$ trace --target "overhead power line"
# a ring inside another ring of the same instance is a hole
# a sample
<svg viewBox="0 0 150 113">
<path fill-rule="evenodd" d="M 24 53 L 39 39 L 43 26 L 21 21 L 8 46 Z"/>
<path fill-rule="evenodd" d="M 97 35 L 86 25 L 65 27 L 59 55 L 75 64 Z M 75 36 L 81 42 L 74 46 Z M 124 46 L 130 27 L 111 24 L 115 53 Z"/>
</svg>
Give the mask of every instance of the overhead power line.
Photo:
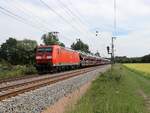
<svg viewBox="0 0 150 113">
<path fill-rule="evenodd" d="M 44 20 L 40 20 L 42 19 L 33 13 L 31 11 L 30 13 L 25 12 L 26 10 L 26 9 L 22 4 L 21 8 L 18 8 L 20 5 L 19 3 L 17 6 L 12 5 L 15 6 L 12 8 L 17 8 L 17 10 L 21 11 L 22 13 L 23 15 L 23 13 L 28 16 L 28 17 L 32 19 L 34 15 L 37 19 L 38 18 L 39 21 L 41 21 L 41 23 L 38 22 L 38 25 L 42 25 L 43 24 L 43 26 L 41 26 L 40 28 L 35 25 L 33 23 L 31 24 L 30 25 L 31 21 L 27 20 L 29 19 L 23 18 L 23 17 L 16 14 L 9 10 L 7 10 L 7 9 L 0 6 L 0 12 L 5 15 L 11 17 L 9 18 L 13 18 L 13 19 L 18 21 L 24 24 L 28 25 L 37 29 L 43 32 L 46 32 L 50 29 L 42 23 L 44 23 L 47 25 L 49 24 L 45 23 L 46 22 Z M 73 41 L 71 40 L 65 36 L 62 35 L 63 37 L 64 38 L 71 42 Z M 32 15 L 32 16 L 31 18 L 29 14 L 31 13 Z M 41 29 L 39 29 L 44 27 L 45 29 L 46 30 Z M 34 17 L 34 21 L 35 23 L 35 19 Z M 17 3 L 18 2 L 14 3 L 17 4 Z M 52 31 L 51 29 L 50 31 Z"/>
<path fill-rule="evenodd" d="M 91 39 L 89 40 L 94 40 L 90 37 L 92 37 L 96 35 L 91 33 L 86 29 L 87 30 L 80 28 L 83 27 L 78 24 L 75 24 L 79 26 L 77 27 L 72 24 L 72 22 L 70 22 L 64 17 L 60 14 L 53 8 L 45 2 L 43 0 L 39 0 L 43 5 L 51 11 L 50 14 L 51 12 L 55 13 L 59 18 L 60 16 L 60 20 L 61 19 L 71 27 L 76 30 L 80 32 L 82 34 L 75 33 L 79 35 L 77 36 L 83 35 L 85 37 Z M 69 16 L 70 18 L 73 12 L 69 9 L 69 12 L 67 13 Z M 64 2 L 63 5 L 65 5 Z M 71 14 L 69 14 L 70 11 Z M 67 7 L 69 6 L 64 6 Z M 81 31 L 82 30 L 84 31 Z"/>
<path fill-rule="evenodd" d="M 114 40 L 116 37 L 116 30 L 117 32 L 116 27 L 117 27 L 116 18 L 116 0 L 114 0 L 114 37 L 112 37 L 112 48 L 111 46 L 112 50 L 111 56 L 112 64 L 116 63 L 115 62 L 115 57 L 114 48 L 115 48 L 114 44 Z"/>
<path fill-rule="evenodd" d="M 23 18 L 21 14 L 21 16 L 11 11 L 6 8 L 2 7 L 0 7 L 0 11 L 4 14 L 14 19 L 23 23 L 31 26 L 41 31 L 47 32 L 47 31 L 49 28 L 47 23 L 45 23 L 45 21 L 44 21 L 38 16 L 34 15 L 34 13 L 32 13 L 32 12 L 28 10 L 29 12 L 28 14 L 26 10 L 26 8 L 25 10 L 22 6 L 21 8 L 20 5 L 15 6 L 20 8 L 19 9 L 24 12 L 24 14 L 29 16 L 30 14 L 34 16 L 35 17 L 34 20 L 34 21 L 32 21 L 24 17 Z M 55 14 L 57 13 L 58 15 L 56 16 L 63 17 L 60 19 L 64 18 L 66 21 L 72 28 L 77 30 L 81 32 L 77 27 L 72 25 L 71 22 L 70 22 L 65 18 L 57 12 L 52 8 L 50 7 L 48 8 L 47 6 L 48 10 L 50 8 L 55 12 L 56 12 Z M 37 23 L 36 19 L 40 20 L 38 21 L 38 25 L 34 25 L 33 23 Z M 85 31 L 86 36 L 87 35 L 86 37 L 90 36 L 86 34 L 90 33 Z M 40 25 L 44 26 L 45 27 L 39 27 Z M 72 12 L 74 12 L 70 10 L 70 14 Z M 43 23 L 44 23 L 46 24 L 44 25 Z M 69 38 L 68 38 L 69 40 L 71 39 Z M 91 40 L 93 39 L 91 38 L 90 38 Z M 81 27 L 80 25 L 79 28 Z M 43 0 L 39 0 L 41 1 Z"/>
<path fill-rule="evenodd" d="M 81 21 L 83 20 L 79 17 L 81 16 L 76 15 L 67 5 L 60 0 L 57 0 L 61 6 L 64 6 L 62 7 L 66 13 L 70 16 L 72 16 L 76 21 L 77 19 L 77 21 L 81 26 L 83 28 L 79 28 L 85 31 L 84 32 L 86 33 L 86 37 L 89 37 L 91 40 L 90 34 L 91 36 L 92 34 L 88 29 L 84 21 Z M 89 35 L 87 35 L 88 33 Z M 93 35 L 93 36 L 94 36 L 95 35 Z"/>
<path fill-rule="evenodd" d="M 41 23 L 38 22 L 38 25 L 42 25 L 43 24 L 44 28 L 46 28 L 46 30 L 48 31 L 48 30 L 53 31 L 49 29 L 48 27 L 49 24 L 48 23 L 45 23 L 45 20 L 41 19 L 40 17 L 36 15 L 24 7 L 24 6 L 20 4 L 18 4 L 18 2 L 15 2 L 15 4 L 17 4 L 17 6 L 15 6 L 13 5 L 13 8 L 17 8 L 17 10 L 21 11 L 23 13 L 26 15 L 30 18 L 32 19 L 34 17 L 34 22 L 36 22 L 37 23 L 35 20 L 35 18 L 42 22 Z M 26 22 L 22 21 L 19 19 L 11 15 L 9 15 L 7 13 L 5 15 L 7 15 L 10 16 L 12 18 L 16 19 L 21 22 L 23 23 L 26 24 Z M 72 40 L 71 39 L 66 37 L 66 36 L 61 35 L 63 36 L 63 38 L 67 39 L 68 41 L 72 42 Z M 26 12 L 24 12 L 28 10 L 29 11 L 29 13 Z M 32 17 L 30 17 L 30 14 L 32 14 Z M 43 23 L 45 23 L 45 25 Z M 41 28 L 43 27 L 41 26 Z M 21 7 L 20 6 L 21 6 Z M 34 16 L 35 16 L 35 17 Z M 45 25 L 46 25 L 46 26 Z"/>
<path fill-rule="evenodd" d="M 11 15 L 6 13 L 7 12 L 3 12 L 1 9 L 0 11 L 1 13 L 11 18 L 13 18 L 13 19 L 18 21 L 24 24 L 30 25 L 31 26 L 35 28 L 35 26 L 33 26 L 27 23 L 26 22 L 19 19 L 14 16 Z M 71 42 L 73 41 L 71 40 L 67 37 L 61 34 L 63 37 L 64 38 L 70 41 Z M 37 28 L 36 27 L 36 29 L 37 29 Z M 39 29 L 38 28 L 38 30 L 39 30 Z M 40 29 L 40 31 L 41 31 L 41 30 Z M 45 31 L 44 30 L 44 32 L 45 32 Z"/>
<path fill-rule="evenodd" d="M 72 0 L 67 0 L 68 2 L 71 6 L 70 5 L 71 9 L 72 9 L 77 13 L 75 14 L 79 16 L 77 17 L 81 17 L 83 18 L 79 18 L 87 25 L 89 25 L 89 22 L 87 22 L 87 16 L 85 19 L 85 15 L 84 17 L 79 10 L 75 7 L 74 8 L 75 5 L 70 1 Z M 107 28 L 103 25 L 100 25 L 101 28 L 97 28 L 100 29 L 101 32 L 103 28 L 104 29 Z M 94 31 L 95 31 L 95 30 L 94 29 Z M 95 33 L 94 34 L 95 36 Z"/>
<path fill-rule="evenodd" d="M 73 9 L 76 13 L 77 15 L 78 13 L 79 17 L 83 17 L 81 18 L 87 26 L 87 23 L 89 26 L 89 24 L 85 18 L 85 17 L 81 15 L 80 11 L 75 7 L 74 6 L 71 1 L 72 0 L 67 0 L 70 5 L 71 5 L 71 9 Z"/>
<path fill-rule="evenodd" d="M 46 20 L 39 17 L 38 15 L 37 15 L 25 7 L 24 7 L 24 5 L 22 5 L 21 3 L 18 3 L 18 1 L 15 2 L 15 4 L 17 4 L 17 6 L 14 7 L 24 12 L 25 15 L 28 15 L 30 18 L 33 18 L 35 22 L 35 18 L 36 18 L 36 20 L 38 20 L 38 24 L 42 25 L 48 31 L 49 30 L 49 32 L 53 30 L 49 28 L 49 24 L 46 21 Z M 67 40 L 69 40 L 70 42 L 72 42 L 72 40 L 66 37 L 64 35 L 63 38 L 67 39 Z M 55 30 L 58 27 L 55 25 Z M 32 17 L 30 17 L 30 13 L 32 15 Z M 59 28 L 62 29 L 62 28 Z M 14 0 L 15 1 L 15 0 Z M 21 6 L 21 7 L 20 6 Z M 33 17 L 34 17 L 34 18 Z"/>
<path fill-rule="evenodd" d="M 84 33 L 79 29 L 80 27 L 79 28 L 75 26 L 65 18 L 61 15 L 48 5 L 47 6 L 47 2 L 46 4 L 43 0 L 40 0 L 42 4 L 46 7 L 51 11 L 57 15 L 59 17 L 65 22 L 68 24 L 70 25 L 68 26 L 70 26 L 74 29 L 80 32 L 81 34 L 80 35 L 78 34 L 80 36 L 82 34 L 86 35 L 87 33 L 87 32 Z M 87 37 L 88 36 L 86 36 L 86 37 Z"/>
<path fill-rule="evenodd" d="M 24 18 L 23 18 L 20 16 L 4 8 L 0 6 L 0 12 L 3 13 L 3 14 L 8 16 L 20 22 L 30 26 L 37 29 L 41 31 L 45 31 L 44 32 L 46 31 L 34 25 L 30 24 L 28 20 Z"/>
<path fill-rule="evenodd" d="M 85 18 L 84 18 L 85 17 L 81 15 L 81 14 L 77 9 L 77 7 L 76 9 L 70 0 L 67 0 L 70 5 L 71 5 L 71 9 L 73 9 L 76 13 L 76 14 L 80 19 L 83 23 L 87 25 L 88 24 L 89 25 Z M 82 18 L 80 18 L 81 16 Z"/>
<path fill-rule="evenodd" d="M 117 30 L 116 32 L 117 26 L 116 18 L 117 20 L 116 15 L 116 0 L 114 0 L 114 34 L 116 35 Z"/>
<path fill-rule="evenodd" d="M 11 1 L 15 4 L 13 4 L 13 8 L 17 9 L 17 10 L 21 11 L 22 15 L 23 14 L 29 18 L 31 18 L 29 19 L 34 21 L 30 21 L 30 22 L 38 24 L 38 26 L 41 26 L 39 27 L 45 29 L 45 31 L 48 31 L 49 28 L 46 26 L 44 25 L 46 24 L 44 20 L 40 19 L 40 17 L 36 15 L 27 8 L 23 6 L 25 5 L 23 5 L 17 0 L 18 1 L 13 0 Z"/>
<path fill-rule="evenodd" d="M 56 0 L 65 8 L 65 10 L 66 8 L 69 13 L 67 14 L 71 15 L 70 14 L 77 18 L 81 24 L 82 22 L 83 26 L 85 24 L 78 15 L 77 15 L 65 4 L 60 0 Z"/>
</svg>

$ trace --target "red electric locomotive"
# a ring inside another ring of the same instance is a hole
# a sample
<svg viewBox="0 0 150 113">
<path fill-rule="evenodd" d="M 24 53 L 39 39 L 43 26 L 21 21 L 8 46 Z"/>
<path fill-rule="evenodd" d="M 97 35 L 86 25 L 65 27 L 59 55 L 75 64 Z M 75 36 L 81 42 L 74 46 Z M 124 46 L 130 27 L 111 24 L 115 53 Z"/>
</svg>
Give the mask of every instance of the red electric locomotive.
<svg viewBox="0 0 150 113">
<path fill-rule="evenodd" d="M 72 68 L 76 68 L 79 67 L 80 63 L 80 60 L 79 53 L 76 51 L 62 47 L 58 45 L 53 45 L 49 46 L 41 46 L 37 47 L 36 52 L 36 67 L 39 72 L 43 72 L 48 71 L 55 70 L 59 71 L 60 70 Z"/>
</svg>

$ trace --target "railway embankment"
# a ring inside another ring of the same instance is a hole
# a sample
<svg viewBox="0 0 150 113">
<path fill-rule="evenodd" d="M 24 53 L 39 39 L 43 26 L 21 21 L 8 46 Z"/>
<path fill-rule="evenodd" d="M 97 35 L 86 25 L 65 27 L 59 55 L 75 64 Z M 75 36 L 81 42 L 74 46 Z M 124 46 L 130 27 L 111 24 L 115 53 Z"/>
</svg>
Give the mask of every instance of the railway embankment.
<svg viewBox="0 0 150 113">
<path fill-rule="evenodd" d="M 41 112 L 49 106 L 52 105 L 58 101 L 58 100 L 74 91 L 75 90 L 79 88 L 90 81 L 94 78 L 99 75 L 100 72 L 104 72 L 111 66 L 102 66 L 93 71 L 85 73 L 80 76 L 73 77 L 66 80 L 60 81 L 54 84 L 52 84 L 48 86 L 42 87 L 38 89 L 27 92 L 11 98 L 4 100 L 0 102 L 0 113 L 39 113 Z"/>
<path fill-rule="evenodd" d="M 74 106 L 75 107 L 68 108 L 65 113 L 150 113 L 150 75 L 145 76 L 145 73 L 134 70 L 131 68 L 130 70 L 130 65 L 126 65 L 129 67 L 126 67 L 120 64 L 115 64 L 111 70 L 106 72 L 93 81 L 90 87 L 90 88 Z"/>
</svg>

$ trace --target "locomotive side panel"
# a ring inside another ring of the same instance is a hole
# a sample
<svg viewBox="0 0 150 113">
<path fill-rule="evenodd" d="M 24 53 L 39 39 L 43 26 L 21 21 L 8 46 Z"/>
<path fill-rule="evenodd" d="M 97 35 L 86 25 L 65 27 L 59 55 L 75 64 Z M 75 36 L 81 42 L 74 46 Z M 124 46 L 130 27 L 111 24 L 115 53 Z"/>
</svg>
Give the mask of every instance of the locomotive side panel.
<svg viewBox="0 0 150 113">
<path fill-rule="evenodd" d="M 59 49 L 61 48 L 58 46 L 53 46 L 53 48 L 52 61 L 53 65 L 51 66 L 55 66 L 59 64 L 60 58 Z"/>
<path fill-rule="evenodd" d="M 59 48 L 55 48 L 54 51 L 53 55 L 54 53 L 54 60 L 53 58 L 54 64 L 54 66 L 66 66 L 75 65 L 79 65 L 80 61 L 79 54 L 78 52 L 73 51 L 60 47 Z"/>
</svg>

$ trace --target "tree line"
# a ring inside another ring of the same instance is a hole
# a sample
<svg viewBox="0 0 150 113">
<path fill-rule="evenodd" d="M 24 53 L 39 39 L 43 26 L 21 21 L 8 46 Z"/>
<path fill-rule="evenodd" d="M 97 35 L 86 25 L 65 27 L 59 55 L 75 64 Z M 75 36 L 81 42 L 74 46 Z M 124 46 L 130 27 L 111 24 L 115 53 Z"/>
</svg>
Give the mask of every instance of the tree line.
<svg viewBox="0 0 150 113">
<path fill-rule="evenodd" d="M 35 62 L 35 48 L 38 46 L 37 41 L 28 39 L 18 40 L 16 38 L 10 37 L 10 38 L 5 41 L 7 42 L 2 43 L 0 47 L 0 61 L 4 60 L 13 65 L 33 65 Z M 59 40 L 58 36 L 54 35 L 53 32 L 50 32 L 46 34 L 43 34 L 41 38 L 43 42 L 44 45 L 52 45 L 56 44 L 61 46 L 64 47 L 65 47 L 65 44 L 59 41 Z M 82 51 L 86 53 L 93 54 L 89 49 L 89 48 L 88 44 L 85 44 L 82 40 L 78 39 L 69 47 L 74 50 L 78 50 Z M 96 56 L 100 56 L 100 53 L 98 52 L 95 53 Z"/>
<path fill-rule="evenodd" d="M 125 56 L 121 57 L 117 56 L 116 58 L 115 56 L 115 61 L 118 63 L 150 63 L 150 54 L 140 57 L 132 57 L 130 58 Z"/>
</svg>

